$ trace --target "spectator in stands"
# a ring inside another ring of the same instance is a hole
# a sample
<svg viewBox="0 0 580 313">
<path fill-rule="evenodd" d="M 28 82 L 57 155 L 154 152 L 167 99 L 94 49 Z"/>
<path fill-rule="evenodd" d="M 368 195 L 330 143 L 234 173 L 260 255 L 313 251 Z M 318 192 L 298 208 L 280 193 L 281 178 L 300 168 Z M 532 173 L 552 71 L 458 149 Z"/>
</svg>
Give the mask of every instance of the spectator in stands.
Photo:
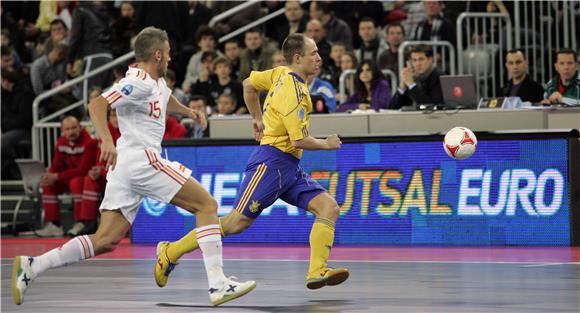
<svg viewBox="0 0 580 313">
<path fill-rule="evenodd" d="M 35 26 L 36 28 L 35 33 L 40 32 L 46 32 L 50 31 L 50 24 L 53 20 L 57 18 L 58 1 L 42 0 L 38 2 L 39 7 L 39 11 Z"/>
<path fill-rule="evenodd" d="M 322 71 L 320 75 L 321 79 L 328 81 L 332 84 L 335 89 L 338 88 L 338 84 L 340 73 L 340 62 L 342 55 L 346 53 L 346 48 L 343 42 L 336 42 L 331 45 L 330 60 L 326 62 L 322 68 Z"/>
<path fill-rule="evenodd" d="M 231 71 L 231 65 L 227 59 L 223 57 L 220 57 L 215 60 L 213 64 L 215 75 L 210 76 L 207 80 L 202 81 L 201 79 L 196 83 L 192 89 L 193 94 L 202 95 L 209 100 L 209 104 L 213 107 L 217 105 L 219 97 L 224 94 L 231 94 L 237 99 L 243 99 L 243 90 L 242 85 L 239 81 L 232 80 L 230 75 Z M 236 114 L 243 114 L 247 113 L 247 109 L 241 100 L 236 109 Z"/>
<path fill-rule="evenodd" d="M 51 89 L 65 82 L 67 78 L 66 71 L 66 59 L 69 47 L 64 43 L 57 43 L 47 55 L 44 55 L 34 61 L 31 67 L 31 71 L 30 76 L 33 89 L 35 94 L 39 95 L 43 92 Z"/>
<path fill-rule="evenodd" d="M 129 1 L 122 1 L 120 8 L 120 16 L 112 23 L 112 51 L 114 57 L 119 57 L 131 51 L 131 39 L 136 35 L 137 31 L 135 21 L 135 7 L 133 2 Z"/>
<path fill-rule="evenodd" d="M 307 82 L 310 94 L 312 101 L 313 109 L 313 113 L 331 113 L 336 111 L 336 92 L 331 83 L 320 78 L 320 68 L 316 74 L 307 77 Z"/>
<path fill-rule="evenodd" d="M 186 21 L 189 10 L 186 1 L 139 1 L 139 5 L 135 17 L 135 21 L 137 32 L 148 26 L 153 26 L 165 30 L 168 34 L 169 41 L 171 50 L 170 55 L 171 59 L 176 59 L 177 53 L 181 51 L 184 41 Z M 172 66 L 172 62 L 170 62 L 170 67 L 175 70 Z"/>
<path fill-rule="evenodd" d="M 106 184 L 107 169 L 105 167 L 106 164 L 100 160 L 100 140 L 98 149 L 97 147 L 96 163 L 88 172 L 83 181 L 82 196 L 82 201 L 77 222 L 67 231 L 67 235 L 72 236 L 77 236 L 96 233 L 97 228 L 97 218 L 99 214 L 99 206 L 100 200 L 105 190 Z M 116 142 L 121 135 L 118 124 L 117 116 L 115 108 L 108 111 L 108 128 L 112 136 L 113 142 L 116 147 Z M 100 91 L 100 87 L 93 86 L 93 90 L 96 97 L 101 95 L 96 93 Z"/>
<path fill-rule="evenodd" d="M 405 30 L 403 26 L 397 23 L 387 25 L 385 33 L 386 41 L 388 45 L 388 49 L 383 52 L 379 57 L 378 64 L 380 69 L 389 69 L 395 73 L 399 73 L 399 67 L 398 60 L 399 48 L 401 44 L 405 41 Z"/>
<path fill-rule="evenodd" d="M 92 2 L 81 2 L 78 7 L 74 10 L 72 24 L 68 60 L 67 71 L 72 77 L 80 74 L 78 60 L 94 54 L 109 54 L 110 56 L 102 55 L 93 59 L 88 70 L 93 70 L 111 61 L 112 57 L 111 40 L 111 30 L 110 26 L 112 21 L 111 17 L 102 1 L 94 1 Z M 95 85 L 102 86 L 108 85 L 110 78 L 110 71 L 105 71 L 89 79 L 88 86 L 90 87 Z M 75 69 L 75 63 L 77 64 Z"/>
<path fill-rule="evenodd" d="M 355 70 L 358 66 L 358 62 L 353 52 L 347 52 L 342 55 L 340 62 L 340 72 L 338 76 L 340 77 L 344 71 L 349 70 Z M 341 95 L 337 95 L 337 101 L 344 102 L 348 96 L 354 93 L 355 87 L 355 75 L 351 75 L 346 77 L 345 82 L 345 98 L 341 98 Z M 340 86 L 339 87 L 340 90 Z"/>
<path fill-rule="evenodd" d="M 69 30 L 67 26 L 63 21 L 59 19 L 54 19 L 50 24 L 50 35 L 44 42 L 44 48 L 42 54 L 48 54 L 56 44 L 63 42 L 64 43 L 68 43 L 69 35 Z"/>
<path fill-rule="evenodd" d="M 359 61 L 368 60 L 378 61 L 378 57 L 385 51 L 387 50 L 387 44 L 382 40 L 378 34 L 378 30 L 373 19 L 368 17 L 363 17 L 359 23 L 358 29 L 358 33 L 362 41 L 360 48 L 355 50 L 355 54 Z"/>
<path fill-rule="evenodd" d="M 326 38 L 331 42 L 339 41 L 344 43 L 349 51 L 352 50 L 352 33 L 351 29 L 346 22 L 336 17 L 334 13 L 331 9 L 329 3 L 324 1 L 312 1 L 310 5 L 310 18 L 319 20 L 326 31 Z"/>
<path fill-rule="evenodd" d="M 499 96 L 508 97 L 518 97 L 523 101 L 527 101 L 535 103 L 540 103 L 543 99 L 543 95 L 544 91 L 543 87 L 532 79 L 528 73 L 528 61 L 522 49 L 514 49 L 507 52 L 505 65 L 510 78 L 507 86 L 502 89 Z"/>
<path fill-rule="evenodd" d="M 170 69 L 168 69 L 166 74 L 165 77 L 166 83 L 168 88 L 172 90 L 172 95 L 181 103 L 187 103 L 188 97 L 189 96 L 180 89 L 180 88 L 175 86 L 176 80 L 176 76 L 174 71 Z"/>
<path fill-rule="evenodd" d="M 401 80 L 397 91 L 391 103 L 390 109 L 398 109 L 404 106 L 410 106 L 416 104 L 438 104 L 443 102 L 442 91 L 441 92 L 440 76 L 444 73 L 434 66 L 432 51 L 431 47 L 423 45 L 417 45 L 410 51 L 410 61 L 407 61 L 407 66 L 402 69 L 400 74 Z"/>
<path fill-rule="evenodd" d="M 184 138 L 187 131 L 185 127 L 179 122 L 176 116 L 169 114 L 167 114 L 165 126 L 166 126 L 165 131 L 163 138 L 164 139 L 177 139 Z"/>
<path fill-rule="evenodd" d="M 278 50 L 272 56 L 272 68 L 275 68 L 279 66 L 287 66 L 287 62 L 284 56 L 282 51 Z"/>
<path fill-rule="evenodd" d="M 184 45 L 193 47 L 197 46 L 198 42 L 196 38 L 196 35 L 199 28 L 205 25 L 208 25 L 210 21 L 214 15 L 211 9 L 210 9 L 200 1 L 192 0 L 188 0 L 187 5 L 188 9 L 185 24 L 185 35 L 184 39 L 185 39 Z"/>
<path fill-rule="evenodd" d="M 546 90 L 542 104 L 548 105 L 551 104 L 564 104 L 572 106 L 580 106 L 580 74 L 578 70 L 577 54 L 574 50 L 568 49 L 563 49 L 556 52 L 556 60 L 554 65 L 557 73 L 547 84 Z"/>
<path fill-rule="evenodd" d="M 224 47 L 224 54 L 232 66 L 232 70 L 231 77 L 234 80 L 238 80 L 240 68 L 240 59 L 241 51 L 240 44 L 236 39 L 232 39 L 225 42 Z"/>
<path fill-rule="evenodd" d="M 272 55 L 277 49 L 276 43 L 268 43 L 258 28 L 254 28 L 246 32 L 244 36 L 244 41 L 246 48 L 242 53 L 240 57 L 240 74 L 238 78 L 241 81 L 247 78 L 252 70 L 256 70 L 263 71 L 271 68 Z"/>
<path fill-rule="evenodd" d="M 285 39 L 289 34 L 298 33 L 304 33 L 308 19 L 308 18 L 304 13 L 304 11 L 299 1 L 295 0 L 289 0 L 284 3 L 285 13 L 285 22 L 276 25 L 274 32 L 279 47 L 281 47 Z"/>
<path fill-rule="evenodd" d="M 355 92 L 342 104 L 340 106 L 338 110 L 342 112 L 359 109 L 362 110 L 374 109 L 376 111 L 383 109 L 389 109 L 391 100 L 391 88 L 388 82 L 383 75 L 374 61 L 365 59 L 357 69 L 355 85 Z"/>
<path fill-rule="evenodd" d="M 236 102 L 238 101 L 236 100 L 232 94 L 223 94 L 219 96 L 217 104 L 217 112 L 215 112 L 219 115 L 230 115 L 235 114 L 235 110 L 237 106 Z"/>
<path fill-rule="evenodd" d="M 84 180 L 89 171 L 96 163 L 96 159 L 98 144 L 81 126 L 79 121 L 74 116 L 66 116 L 61 123 L 61 132 L 62 136 L 58 139 L 55 149 L 55 154 L 51 165 L 47 172 L 41 176 L 42 196 L 42 201 L 46 225 L 42 228 L 31 233 L 41 237 L 62 237 L 64 234 L 60 219 L 60 207 L 58 202 L 57 195 L 69 191 L 72 195 L 74 207 L 74 216 L 75 222 L 82 222 L 81 217 L 89 215 L 82 211 L 82 200 Z"/>
<path fill-rule="evenodd" d="M 20 74 L 20 70 L 19 69 L 15 64 L 13 54 L 13 52 L 10 47 L 6 46 L 1 46 L 1 63 L 0 67 L 2 72 L 7 71 L 12 71 L 12 72 Z"/>
<path fill-rule="evenodd" d="M 32 124 L 32 105 L 35 95 L 26 82 L 15 72 L 8 70 L 1 70 L 1 85 L 2 89 L 1 96 L 1 153 L 1 171 L 2 179 L 20 179 L 20 174 L 13 160 L 19 157 L 17 149 L 19 145 L 30 140 L 30 135 Z"/>
<path fill-rule="evenodd" d="M 334 11 L 337 17 L 346 22 L 346 23 L 352 31 L 357 30 L 361 19 L 365 17 L 371 18 L 377 26 L 377 28 L 382 25 L 385 14 L 383 5 L 383 1 L 330 1 L 332 10 Z M 353 48 L 359 48 L 361 44 L 361 38 L 353 32 Z"/>
<path fill-rule="evenodd" d="M 433 41 L 447 41 L 455 46 L 456 37 L 454 24 L 442 14 L 442 7 L 443 5 L 441 1 L 431 0 L 424 0 L 423 4 L 425 8 L 426 17 L 423 21 L 419 23 L 412 36 L 411 35 L 412 40 Z"/>
<path fill-rule="evenodd" d="M 181 122 L 187 129 L 186 137 L 198 139 L 199 138 L 209 137 L 209 126 L 205 129 L 199 124 L 194 122 L 193 120 L 189 119 L 187 122 L 183 120 Z M 211 113 L 211 108 L 207 106 L 207 102 L 204 96 L 198 95 L 193 95 L 190 99 L 187 105 L 190 108 L 204 113 L 206 117 L 206 121 L 210 122 L 207 118 L 208 114 Z"/>
<path fill-rule="evenodd" d="M 198 80 L 202 69 L 201 62 L 202 55 L 207 52 L 213 52 L 220 56 L 224 55 L 218 50 L 216 48 L 218 37 L 216 30 L 208 26 L 203 26 L 198 29 L 198 31 L 196 35 L 199 51 L 191 56 L 187 67 L 187 71 L 182 86 L 183 91 L 186 93 L 190 93 L 192 84 Z"/>
<path fill-rule="evenodd" d="M 401 22 L 405 30 L 405 34 L 414 34 L 416 29 L 421 22 L 426 18 L 425 5 L 420 1 L 404 1 L 402 4 L 401 9 L 406 12 L 406 18 Z"/>
<path fill-rule="evenodd" d="M 322 67 L 325 68 L 327 64 L 331 62 L 330 58 L 331 46 L 330 42 L 327 40 L 325 31 L 320 21 L 316 19 L 311 19 L 306 26 L 306 35 L 314 40 L 316 44 L 318 49 L 318 53 L 322 59 Z"/>
<path fill-rule="evenodd" d="M 22 66 L 22 62 L 18 53 L 11 43 L 10 32 L 8 29 L 3 28 L 1 31 L 1 38 L 2 42 L 1 46 L 8 51 L 10 51 L 12 57 L 10 63 L 16 68 L 21 68 Z M 6 54 L 9 52 L 5 52 Z"/>
</svg>

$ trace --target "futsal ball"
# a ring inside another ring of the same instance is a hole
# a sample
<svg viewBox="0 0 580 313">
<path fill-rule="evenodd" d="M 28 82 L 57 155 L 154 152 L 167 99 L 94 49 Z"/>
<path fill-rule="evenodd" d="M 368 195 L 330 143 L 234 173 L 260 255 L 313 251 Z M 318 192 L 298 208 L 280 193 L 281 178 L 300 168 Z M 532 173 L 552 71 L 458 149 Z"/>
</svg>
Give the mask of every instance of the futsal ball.
<svg viewBox="0 0 580 313">
<path fill-rule="evenodd" d="M 469 129 L 464 127 L 454 127 L 446 133 L 444 140 L 443 146 L 446 153 L 452 158 L 457 160 L 461 160 L 469 158 L 475 152 L 477 144 L 477 139 L 473 132 Z"/>
</svg>

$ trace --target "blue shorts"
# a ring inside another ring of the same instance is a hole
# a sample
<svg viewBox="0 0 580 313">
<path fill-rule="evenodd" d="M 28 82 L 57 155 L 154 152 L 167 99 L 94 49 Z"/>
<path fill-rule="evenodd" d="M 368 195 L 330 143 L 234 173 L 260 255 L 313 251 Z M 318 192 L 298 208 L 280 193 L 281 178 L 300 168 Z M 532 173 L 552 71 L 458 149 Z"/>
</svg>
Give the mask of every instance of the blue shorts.
<svg viewBox="0 0 580 313">
<path fill-rule="evenodd" d="M 310 201 L 316 196 L 321 193 L 326 192 L 326 190 L 299 166 L 299 160 L 290 154 L 285 153 L 274 147 L 267 145 L 261 145 L 254 150 L 250 157 L 245 172 L 245 177 L 237 194 L 234 206 L 234 210 L 250 218 L 255 219 L 261 214 L 262 210 L 270 206 L 279 198 L 290 204 L 306 210 Z"/>
</svg>

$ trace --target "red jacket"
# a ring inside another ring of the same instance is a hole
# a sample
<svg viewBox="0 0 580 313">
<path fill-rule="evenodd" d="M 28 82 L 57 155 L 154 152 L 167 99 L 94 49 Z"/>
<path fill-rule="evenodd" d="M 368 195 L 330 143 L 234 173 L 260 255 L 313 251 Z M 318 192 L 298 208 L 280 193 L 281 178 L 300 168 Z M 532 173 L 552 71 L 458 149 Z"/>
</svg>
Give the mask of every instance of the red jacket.
<svg viewBox="0 0 580 313">
<path fill-rule="evenodd" d="M 184 138 L 185 135 L 187 131 L 185 127 L 184 126 L 180 124 L 176 117 L 169 115 L 168 114 L 166 121 L 166 127 L 163 139 L 169 139 Z"/>
<path fill-rule="evenodd" d="M 91 137 L 84 129 L 82 129 L 79 138 L 76 142 L 71 144 L 67 138 L 62 135 L 58 140 L 56 146 L 54 158 L 50 167 L 49 172 L 58 174 L 59 181 L 63 182 L 67 182 L 75 177 L 87 175 L 88 171 L 96 162 L 96 156 L 98 144 L 96 140 Z"/>
</svg>

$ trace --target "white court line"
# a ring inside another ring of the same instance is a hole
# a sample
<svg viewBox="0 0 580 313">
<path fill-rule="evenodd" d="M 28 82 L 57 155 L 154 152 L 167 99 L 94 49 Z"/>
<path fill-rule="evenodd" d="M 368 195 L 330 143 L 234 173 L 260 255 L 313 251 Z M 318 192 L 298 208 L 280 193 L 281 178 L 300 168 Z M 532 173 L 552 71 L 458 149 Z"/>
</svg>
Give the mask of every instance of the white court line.
<svg viewBox="0 0 580 313">
<path fill-rule="evenodd" d="M 536 267 L 553 266 L 561 265 L 576 264 L 580 264 L 580 263 L 539 263 L 541 264 L 537 264 L 525 265 L 521 267 Z"/>
<path fill-rule="evenodd" d="M 506 261 L 435 261 L 431 260 L 423 261 L 405 261 L 383 260 L 329 260 L 334 263 L 408 263 L 427 264 L 521 264 L 526 267 L 534 267 L 556 265 L 580 265 L 580 262 L 549 263 L 543 262 L 528 262 Z M 309 260 L 283 259 L 224 259 L 224 262 L 233 261 L 265 262 L 309 262 Z M 85 261 L 97 261 L 101 260 L 106 261 L 153 261 L 157 258 L 93 258 Z M 190 261 L 204 261 L 201 259 L 183 259 L 179 262 Z M 2 258 L 1 260 L 12 260 L 12 258 Z M 8 266 L 6 263 L 1 266 Z"/>
</svg>

